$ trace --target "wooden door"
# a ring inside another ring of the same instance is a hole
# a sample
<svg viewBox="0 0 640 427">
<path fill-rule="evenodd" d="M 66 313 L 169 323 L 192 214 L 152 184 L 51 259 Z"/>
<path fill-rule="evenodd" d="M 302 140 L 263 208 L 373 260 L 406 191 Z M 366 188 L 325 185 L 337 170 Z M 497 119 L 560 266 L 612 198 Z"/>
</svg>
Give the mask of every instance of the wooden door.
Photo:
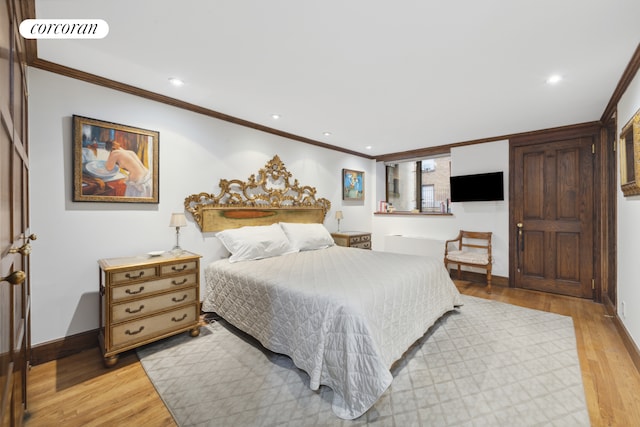
<svg viewBox="0 0 640 427">
<path fill-rule="evenodd" d="M 592 287 L 594 276 L 594 158 L 593 151 L 595 147 L 593 135 L 583 135 L 557 140 L 534 141 L 523 145 L 512 145 L 512 172 L 511 187 L 512 267 L 510 273 L 516 287 L 586 298 L 594 298 Z"/>
<path fill-rule="evenodd" d="M 30 325 L 29 238 L 29 173 L 27 117 L 26 52 L 24 41 L 19 35 L 18 26 L 24 15 L 24 3 L 17 0 L 0 1 L 0 279 L 0 409 L 0 421 L 2 426 L 20 426 L 27 406 L 27 377 L 30 353 Z"/>
</svg>

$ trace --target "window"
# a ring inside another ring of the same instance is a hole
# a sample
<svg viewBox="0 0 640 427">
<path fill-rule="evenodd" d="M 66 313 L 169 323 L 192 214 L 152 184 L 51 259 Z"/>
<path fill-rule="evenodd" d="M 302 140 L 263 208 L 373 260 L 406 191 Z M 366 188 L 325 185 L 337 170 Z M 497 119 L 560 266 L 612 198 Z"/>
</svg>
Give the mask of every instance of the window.
<svg viewBox="0 0 640 427">
<path fill-rule="evenodd" d="M 426 185 L 422 185 L 422 211 L 424 211 L 428 208 L 432 208 L 436 207 L 435 203 L 435 199 L 434 184 L 428 184 Z"/>
<path fill-rule="evenodd" d="M 386 190 L 387 202 L 393 206 L 397 212 L 413 212 L 438 213 L 449 212 L 450 200 L 450 189 L 449 185 L 450 169 L 450 155 L 400 162 L 386 163 Z"/>
<path fill-rule="evenodd" d="M 421 161 L 421 168 L 422 172 L 435 172 L 436 168 L 436 163 L 434 159 L 426 159 Z"/>
</svg>

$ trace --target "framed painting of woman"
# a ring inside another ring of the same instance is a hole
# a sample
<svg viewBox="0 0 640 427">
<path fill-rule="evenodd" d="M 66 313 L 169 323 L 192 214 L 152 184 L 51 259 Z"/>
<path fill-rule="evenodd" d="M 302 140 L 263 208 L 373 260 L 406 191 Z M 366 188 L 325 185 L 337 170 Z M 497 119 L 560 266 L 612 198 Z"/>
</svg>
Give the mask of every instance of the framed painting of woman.
<svg viewBox="0 0 640 427">
<path fill-rule="evenodd" d="M 74 201 L 146 203 L 159 203 L 159 172 L 158 168 L 159 152 L 159 132 L 73 115 L 74 170 L 73 185 Z"/>
</svg>

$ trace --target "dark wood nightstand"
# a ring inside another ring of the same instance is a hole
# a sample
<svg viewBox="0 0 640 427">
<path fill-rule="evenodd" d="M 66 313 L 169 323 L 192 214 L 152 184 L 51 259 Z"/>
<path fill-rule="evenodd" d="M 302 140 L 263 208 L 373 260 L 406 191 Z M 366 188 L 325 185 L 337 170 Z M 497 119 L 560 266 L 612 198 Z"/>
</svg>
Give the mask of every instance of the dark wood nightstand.
<svg viewBox="0 0 640 427">
<path fill-rule="evenodd" d="M 336 232 L 331 234 L 336 244 L 340 246 L 357 248 L 364 249 L 371 249 L 371 232 L 349 231 L 344 231 L 342 232 Z"/>
</svg>

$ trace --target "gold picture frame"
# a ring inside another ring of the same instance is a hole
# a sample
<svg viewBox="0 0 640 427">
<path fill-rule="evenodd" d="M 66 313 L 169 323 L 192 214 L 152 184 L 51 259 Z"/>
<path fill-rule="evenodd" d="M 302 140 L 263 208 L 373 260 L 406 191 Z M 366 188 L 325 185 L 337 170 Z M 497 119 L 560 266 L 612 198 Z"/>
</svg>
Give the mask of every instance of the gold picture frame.
<svg viewBox="0 0 640 427">
<path fill-rule="evenodd" d="M 640 110 L 638 110 L 622 129 L 619 140 L 620 162 L 620 175 L 621 189 L 625 197 L 640 194 Z"/>
<path fill-rule="evenodd" d="M 74 146 L 73 175 L 73 201 L 142 203 L 159 203 L 159 132 L 73 115 L 73 142 Z"/>
</svg>

